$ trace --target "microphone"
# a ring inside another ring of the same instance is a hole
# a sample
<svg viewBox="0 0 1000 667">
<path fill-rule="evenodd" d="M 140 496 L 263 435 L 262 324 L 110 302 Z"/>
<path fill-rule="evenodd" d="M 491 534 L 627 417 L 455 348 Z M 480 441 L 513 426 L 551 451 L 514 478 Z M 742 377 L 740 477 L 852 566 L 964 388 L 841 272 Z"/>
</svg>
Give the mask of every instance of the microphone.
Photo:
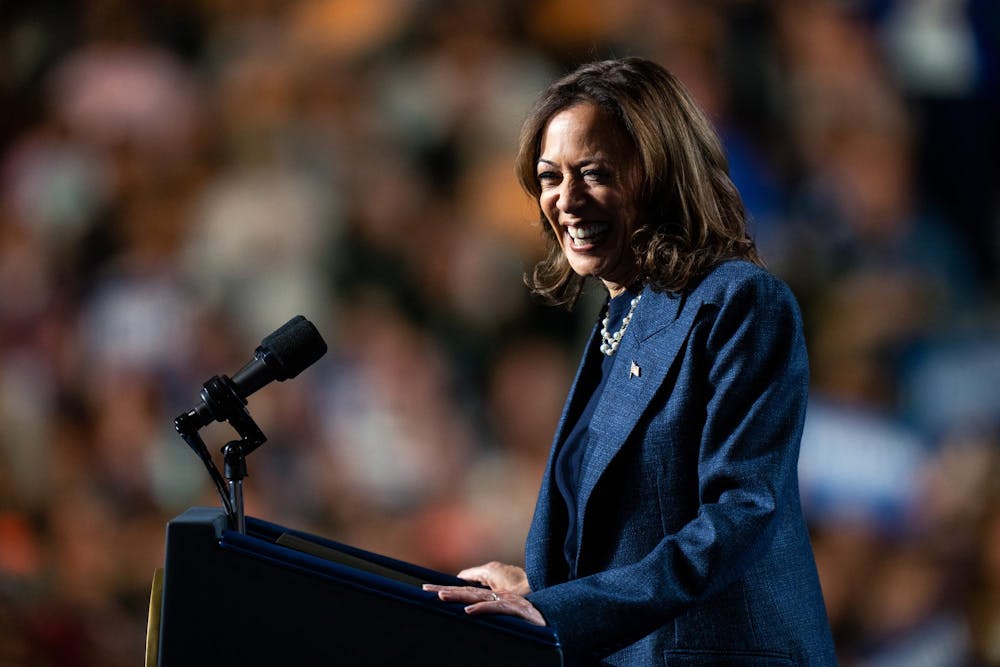
<svg viewBox="0 0 1000 667">
<path fill-rule="evenodd" d="M 264 338 L 255 351 L 254 358 L 230 378 L 224 375 L 213 377 L 205 383 L 200 394 L 202 400 L 193 408 L 177 418 L 175 424 L 177 431 L 191 433 L 215 421 L 226 421 L 234 417 L 234 411 L 243 412 L 247 397 L 274 380 L 282 381 L 296 377 L 300 372 L 314 363 L 326 353 L 327 345 L 314 325 L 302 315 L 298 315 Z"/>
</svg>

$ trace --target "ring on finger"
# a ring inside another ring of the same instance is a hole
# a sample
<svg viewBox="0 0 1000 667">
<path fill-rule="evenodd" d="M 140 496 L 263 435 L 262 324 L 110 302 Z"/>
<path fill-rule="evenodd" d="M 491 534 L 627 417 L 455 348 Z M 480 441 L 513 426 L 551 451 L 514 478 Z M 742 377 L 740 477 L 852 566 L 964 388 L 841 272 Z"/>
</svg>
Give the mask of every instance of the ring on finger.
<svg viewBox="0 0 1000 667">
<path fill-rule="evenodd" d="M 499 596 L 494 592 L 492 592 L 491 595 L 490 599 L 495 602 L 500 600 Z"/>
</svg>

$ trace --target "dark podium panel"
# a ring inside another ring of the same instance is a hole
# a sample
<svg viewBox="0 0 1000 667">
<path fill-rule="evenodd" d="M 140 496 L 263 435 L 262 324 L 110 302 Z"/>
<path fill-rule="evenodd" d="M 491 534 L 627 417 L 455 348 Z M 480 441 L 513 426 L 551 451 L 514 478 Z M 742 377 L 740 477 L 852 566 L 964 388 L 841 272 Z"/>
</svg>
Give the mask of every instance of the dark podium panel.
<svg viewBox="0 0 1000 667">
<path fill-rule="evenodd" d="M 157 667 L 195 667 L 201 665 L 352 666 L 405 665 L 562 666 L 562 652 L 553 631 L 507 616 L 468 616 L 460 604 L 440 602 L 435 594 L 421 590 L 420 583 L 467 584 L 454 577 L 248 517 L 246 535 L 228 529 L 222 509 L 193 508 L 168 523 Z"/>
</svg>

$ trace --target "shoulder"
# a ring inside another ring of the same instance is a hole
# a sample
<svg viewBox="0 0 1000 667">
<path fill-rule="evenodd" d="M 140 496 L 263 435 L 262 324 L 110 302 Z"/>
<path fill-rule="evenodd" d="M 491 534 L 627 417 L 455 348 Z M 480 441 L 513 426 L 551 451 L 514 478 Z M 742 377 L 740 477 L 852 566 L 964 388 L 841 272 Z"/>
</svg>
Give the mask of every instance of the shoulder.
<svg viewBox="0 0 1000 667">
<path fill-rule="evenodd" d="M 757 306 L 799 309 L 794 296 L 786 283 L 765 269 L 755 264 L 740 260 L 733 260 L 719 264 L 690 289 L 688 300 L 697 303 L 724 307 L 743 304 L 749 307 Z"/>
<path fill-rule="evenodd" d="M 797 350 L 805 344 L 802 317 L 797 301 L 786 283 L 760 266 L 744 261 L 730 261 L 721 264 L 708 273 L 687 295 L 687 306 L 693 313 L 693 326 L 704 333 L 707 348 L 716 350 L 739 341 L 738 347 L 760 349 L 779 347 Z"/>
<path fill-rule="evenodd" d="M 749 262 L 735 260 L 721 263 L 681 293 L 655 291 L 648 287 L 643 293 L 643 302 L 635 326 L 642 336 L 648 336 L 662 330 L 677 332 L 697 329 L 715 340 L 727 338 L 749 324 L 760 336 L 774 330 L 791 333 L 800 331 L 802 327 L 801 313 L 790 288 L 781 280 L 763 268 Z"/>
</svg>

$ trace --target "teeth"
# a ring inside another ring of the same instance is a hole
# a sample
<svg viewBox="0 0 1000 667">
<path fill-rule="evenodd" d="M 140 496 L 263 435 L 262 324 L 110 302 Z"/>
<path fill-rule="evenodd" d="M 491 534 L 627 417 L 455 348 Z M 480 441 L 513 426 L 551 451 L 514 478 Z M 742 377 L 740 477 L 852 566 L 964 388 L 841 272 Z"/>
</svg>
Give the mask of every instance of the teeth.
<svg viewBox="0 0 1000 667">
<path fill-rule="evenodd" d="M 579 226 L 572 226 L 567 228 L 568 233 L 574 240 L 586 240 L 597 236 L 608 230 L 609 223 L 590 223 L 590 224 Z"/>
</svg>

